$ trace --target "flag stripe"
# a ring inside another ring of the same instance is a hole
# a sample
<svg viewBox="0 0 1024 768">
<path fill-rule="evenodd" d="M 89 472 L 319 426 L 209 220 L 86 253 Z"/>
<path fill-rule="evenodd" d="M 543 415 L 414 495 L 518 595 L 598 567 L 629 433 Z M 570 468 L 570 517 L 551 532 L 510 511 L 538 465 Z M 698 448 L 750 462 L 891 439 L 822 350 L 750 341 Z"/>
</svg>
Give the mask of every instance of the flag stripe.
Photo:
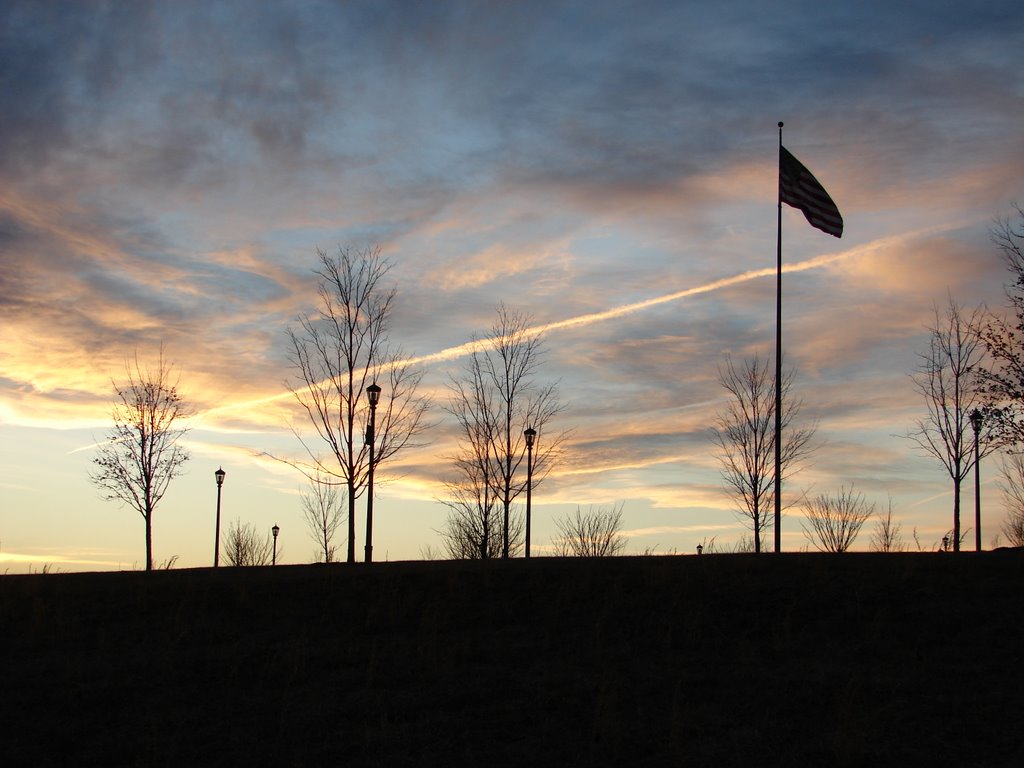
<svg viewBox="0 0 1024 768">
<path fill-rule="evenodd" d="M 838 208 L 826 191 L 809 170 L 798 161 L 790 152 L 780 145 L 779 186 L 779 200 L 802 211 L 810 225 L 836 237 L 841 237 L 843 230 L 843 220 Z"/>
</svg>

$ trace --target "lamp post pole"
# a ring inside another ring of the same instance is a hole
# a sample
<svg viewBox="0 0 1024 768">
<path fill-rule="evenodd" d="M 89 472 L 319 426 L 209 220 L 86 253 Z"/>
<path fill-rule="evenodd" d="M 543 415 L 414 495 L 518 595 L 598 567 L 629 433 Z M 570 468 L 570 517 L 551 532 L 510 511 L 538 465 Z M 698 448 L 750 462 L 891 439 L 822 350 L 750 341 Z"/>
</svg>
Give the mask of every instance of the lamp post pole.
<svg viewBox="0 0 1024 768">
<path fill-rule="evenodd" d="M 215 538 L 214 567 L 219 567 L 219 541 L 220 527 L 221 505 L 221 491 L 226 473 L 222 468 L 218 468 L 215 472 L 215 476 L 217 488 L 216 520 L 215 533 Z"/>
<path fill-rule="evenodd" d="M 528 461 L 527 470 L 526 503 L 526 520 L 524 558 L 530 558 L 531 526 L 532 479 L 533 467 L 533 449 L 536 436 L 536 430 L 529 426 L 524 432 L 527 450 L 527 457 Z"/>
<path fill-rule="evenodd" d="M 983 421 L 983 413 L 975 407 L 970 414 L 970 419 L 974 434 L 975 490 L 975 529 L 976 551 L 980 552 L 982 548 L 981 525 L 980 498 L 980 459 L 979 436 Z"/>
<path fill-rule="evenodd" d="M 366 563 L 372 562 L 372 535 L 373 513 L 373 487 L 375 456 L 375 412 L 380 398 L 381 388 L 374 382 L 366 388 L 370 409 L 370 419 L 366 429 L 365 444 L 369 447 L 368 458 L 368 473 L 367 480 L 368 486 L 367 507 L 366 540 L 364 551 L 364 558 Z"/>
<path fill-rule="evenodd" d="M 272 565 L 276 565 L 276 560 L 277 540 L 280 530 L 279 526 L 276 523 L 272 528 L 273 544 Z"/>
</svg>

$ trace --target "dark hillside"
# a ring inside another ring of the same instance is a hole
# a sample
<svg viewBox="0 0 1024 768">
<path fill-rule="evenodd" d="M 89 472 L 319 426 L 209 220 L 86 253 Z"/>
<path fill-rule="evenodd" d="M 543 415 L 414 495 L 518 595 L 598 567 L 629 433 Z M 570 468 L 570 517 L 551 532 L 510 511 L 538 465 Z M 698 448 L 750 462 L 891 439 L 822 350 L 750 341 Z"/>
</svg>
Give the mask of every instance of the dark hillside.
<svg viewBox="0 0 1024 768">
<path fill-rule="evenodd" d="M 980 554 L 706 556 L 459 563 L 408 563 L 0 577 L 0 647 L 3 661 L 1 762 L 3 766 L 374 765 L 1024 765 L 1021 719 L 1024 714 L 1024 551 Z"/>
</svg>

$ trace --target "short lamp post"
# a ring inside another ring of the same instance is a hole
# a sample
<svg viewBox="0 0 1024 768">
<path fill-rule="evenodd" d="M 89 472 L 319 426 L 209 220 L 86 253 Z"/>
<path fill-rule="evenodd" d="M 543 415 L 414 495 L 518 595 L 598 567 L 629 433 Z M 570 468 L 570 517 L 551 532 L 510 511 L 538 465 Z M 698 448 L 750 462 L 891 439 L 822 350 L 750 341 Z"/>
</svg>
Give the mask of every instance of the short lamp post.
<svg viewBox="0 0 1024 768">
<path fill-rule="evenodd" d="M 280 528 L 276 523 L 272 528 L 273 543 L 272 560 L 272 565 L 276 565 L 276 561 L 277 541 L 280 530 Z"/>
<path fill-rule="evenodd" d="M 366 563 L 372 562 L 373 489 L 375 457 L 375 412 L 380 399 L 381 389 L 377 384 L 373 383 L 367 387 L 366 391 L 370 408 L 370 417 L 365 436 L 365 443 L 368 447 L 367 504 L 366 540 L 364 551 L 364 558 Z"/>
<path fill-rule="evenodd" d="M 702 555 L 703 551 L 704 548 L 702 544 L 698 544 L 696 547 L 696 552 L 698 556 Z"/>
<path fill-rule="evenodd" d="M 220 528 L 221 506 L 221 490 L 226 474 L 222 467 L 215 471 L 215 477 L 217 489 L 216 517 L 215 532 L 215 538 L 214 567 L 218 567 L 219 563 L 219 540 Z"/>
<path fill-rule="evenodd" d="M 531 523 L 532 485 L 533 461 L 533 450 L 537 433 L 534 428 L 530 427 L 523 431 L 527 449 L 527 461 L 526 512 L 525 547 L 524 552 L 525 559 L 530 557 Z"/>
<path fill-rule="evenodd" d="M 975 528 L 976 550 L 980 552 L 982 548 L 980 500 L 980 458 L 979 435 L 983 422 L 983 413 L 976 407 L 971 412 L 969 416 L 974 435 L 974 458 L 975 480 Z"/>
</svg>

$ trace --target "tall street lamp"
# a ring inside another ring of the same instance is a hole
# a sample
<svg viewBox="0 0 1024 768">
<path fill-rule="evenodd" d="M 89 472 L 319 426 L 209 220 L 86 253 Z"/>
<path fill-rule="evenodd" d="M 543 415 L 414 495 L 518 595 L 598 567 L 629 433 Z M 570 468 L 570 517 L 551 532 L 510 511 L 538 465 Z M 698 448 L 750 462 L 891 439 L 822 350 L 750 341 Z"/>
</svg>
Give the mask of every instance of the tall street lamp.
<svg viewBox="0 0 1024 768">
<path fill-rule="evenodd" d="M 368 479 L 367 516 L 365 553 L 364 558 L 367 563 L 372 562 L 372 531 L 373 509 L 373 484 L 375 457 L 375 414 L 381 393 L 381 388 L 375 382 L 366 388 L 370 410 L 370 419 L 366 429 L 365 444 L 369 447 L 368 460 Z"/>
<path fill-rule="evenodd" d="M 983 413 L 976 408 L 971 411 L 969 418 L 973 429 L 974 435 L 975 485 L 975 525 L 976 551 L 980 552 L 982 548 L 981 527 L 980 498 L 980 460 L 979 435 L 983 422 Z"/>
<path fill-rule="evenodd" d="M 523 431 L 527 448 L 527 457 L 528 461 L 527 470 L 526 501 L 526 515 L 525 548 L 524 553 L 526 558 L 530 558 L 531 524 L 532 481 L 533 465 L 533 449 L 537 433 L 534 428 L 530 427 Z"/>
<path fill-rule="evenodd" d="M 214 567 L 218 567 L 219 563 L 219 541 L 220 527 L 221 505 L 221 491 L 226 473 L 222 468 L 218 468 L 215 472 L 215 476 L 217 488 L 216 521 L 215 538 Z"/>
<path fill-rule="evenodd" d="M 276 565 L 276 560 L 277 540 L 280 530 L 279 526 L 276 523 L 272 528 L 273 544 L 272 565 Z"/>
</svg>

